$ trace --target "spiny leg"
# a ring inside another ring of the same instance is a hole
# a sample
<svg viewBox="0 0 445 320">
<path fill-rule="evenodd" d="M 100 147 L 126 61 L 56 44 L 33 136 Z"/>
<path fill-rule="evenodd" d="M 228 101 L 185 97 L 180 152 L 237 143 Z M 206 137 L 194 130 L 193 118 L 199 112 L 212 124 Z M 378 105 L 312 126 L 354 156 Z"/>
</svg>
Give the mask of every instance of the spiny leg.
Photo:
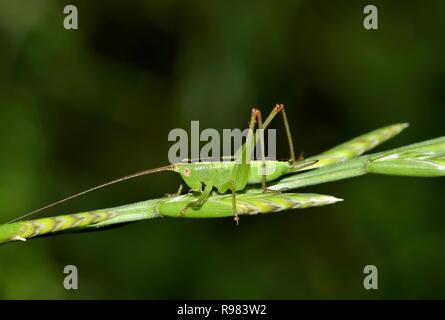
<svg viewBox="0 0 445 320">
<path fill-rule="evenodd" d="M 202 206 L 208 199 L 210 195 L 213 188 L 214 187 L 210 184 L 209 184 L 205 186 L 204 190 L 203 190 L 198 198 L 198 199 L 188 203 L 182 210 L 181 208 L 180 215 L 183 216 L 184 216 L 187 209 L 191 207 L 194 208 L 198 208 Z"/>
<path fill-rule="evenodd" d="M 234 221 L 235 221 L 237 226 L 239 226 L 239 217 L 237 212 L 236 197 L 236 190 L 234 186 L 234 182 L 232 180 L 230 189 L 232 192 L 232 208 L 234 215 Z"/>
<path fill-rule="evenodd" d="M 282 115 L 287 137 L 289 146 L 290 158 L 291 163 L 295 163 L 296 161 L 294 147 L 293 142 L 292 135 L 287 117 L 285 110 L 284 105 L 281 105 L 282 110 L 281 108 Z"/>
<path fill-rule="evenodd" d="M 183 188 L 183 184 L 181 183 L 176 193 L 176 196 L 180 196 L 182 194 Z"/>
<path fill-rule="evenodd" d="M 248 164 L 250 163 L 250 159 L 252 155 L 252 151 L 258 140 L 253 141 L 255 136 L 256 139 L 256 134 L 254 133 L 257 116 L 260 111 L 255 108 L 251 108 L 251 115 L 249 123 L 248 133 L 246 138 L 246 142 L 242 146 L 238 148 L 234 154 L 233 159 L 236 163 Z M 247 155 L 250 156 L 247 161 Z M 226 157 L 226 159 L 228 158 L 230 157 Z"/>
<path fill-rule="evenodd" d="M 248 175 L 250 168 L 250 164 L 245 163 L 247 156 L 251 157 L 251 151 L 257 144 L 259 139 L 261 150 L 261 158 L 262 164 L 261 171 L 262 188 L 264 192 L 270 192 L 266 186 L 267 175 L 266 168 L 264 134 L 264 130 L 277 113 L 283 109 L 276 106 L 272 111 L 268 117 L 265 124 L 263 124 L 261 111 L 255 108 L 252 108 L 251 117 L 249 124 L 249 130 L 246 142 L 236 154 L 237 159 L 241 158 L 242 160 L 241 164 L 237 164 L 234 169 L 234 173 L 232 176 L 232 180 L 234 183 L 235 190 L 242 190 L 247 183 Z M 258 122 L 259 132 L 254 133 L 255 123 Z M 251 140 L 255 137 L 255 141 Z M 241 150 L 241 156 L 239 154 Z"/>
<path fill-rule="evenodd" d="M 266 185 L 266 180 L 267 176 L 265 156 L 265 151 L 264 132 L 264 128 L 262 120 L 262 116 L 260 111 L 258 111 L 257 117 L 258 123 L 258 127 L 260 132 L 259 135 L 261 151 L 261 159 L 262 163 L 261 170 L 262 170 L 261 175 L 262 191 L 265 193 L 281 193 L 280 191 L 272 190 L 268 189 Z"/>
<path fill-rule="evenodd" d="M 179 186 L 179 187 L 176 193 L 166 193 L 165 196 L 168 197 L 180 196 L 182 193 L 183 189 L 183 185 L 182 182 Z"/>
<path fill-rule="evenodd" d="M 228 179 L 228 188 L 233 188 L 236 190 L 243 190 L 247 184 L 251 168 L 251 162 L 252 152 L 255 146 L 254 143 L 254 130 L 256 122 L 259 112 L 259 110 L 253 108 L 251 113 L 251 117 L 247 136 L 246 141 L 239 150 L 235 153 L 235 160 L 230 179 Z"/>
<path fill-rule="evenodd" d="M 238 226 L 239 222 L 239 218 L 237 213 L 236 198 L 236 190 L 240 190 L 244 189 L 247 183 L 251 167 L 250 162 L 253 150 L 255 145 L 253 140 L 255 139 L 254 130 L 257 118 L 260 112 L 257 108 L 252 108 L 251 114 L 251 118 L 249 124 L 249 129 L 247 137 L 246 142 L 235 154 L 235 165 L 232 172 L 229 187 L 232 192 L 232 207 L 234 215 L 234 219 Z"/>
<path fill-rule="evenodd" d="M 261 111 L 258 111 L 257 116 L 258 124 L 260 138 L 261 158 L 262 163 L 261 170 L 262 189 L 264 192 L 267 188 L 266 187 L 266 168 L 265 153 L 264 132 L 262 118 Z"/>
<path fill-rule="evenodd" d="M 272 111 L 269 115 L 264 124 L 263 125 L 261 112 L 258 109 L 257 113 L 257 117 L 259 130 L 259 136 L 256 136 L 256 142 L 260 141 L 261 153 L 262 168 L 261 177 L 262 188 L 263 192 L 271 192 L 275 193 L 278 191 L 267 189 L 266 182 L 267 175 L 266 169 L 265 152 L 264 131 L 271 121 L 276 115 L 277 113 L 282 112 L 290 147 L 291 159 L 290 161 L 293 163 L 295 162 L 294 156 L 294 152 L 291 135 L 289 127 L 285 113 L 283 105 L 276 105 Z"/>
<path fill-rule="evenodd" d="M 197 201 L 199 200 L 203 193 L 203 188 L 202 190 L 203 185 L 202 183 L 199 187 L 199 188 L 194 189 L 190 189 L 187 193 L 187 195 L 194 194 L 192 193 L 198 192 L 201 194 L 197 200 L 194 200 L 189 203 L 183 208 L 181 209 L 180 214 L 182 216 L 184 216 L 187 209 L 190 207 L 194 206 Z"/>
<path fill-rule="evenodd" d="M 281 112 L 283 119 L 287 137 L 289 146 L 290 158 L 291 163 L 295 163 L 296 161 L 294 148 L 292 136 L 290 129 L 289 123 L 287 117 L 284 106 L 283 104 L 276 104 L 271 112 L 265 121 L 263 125 L 264 129 L 268 126 L 271 121 L 276 115 L 277 114 Z"/>
</svg>

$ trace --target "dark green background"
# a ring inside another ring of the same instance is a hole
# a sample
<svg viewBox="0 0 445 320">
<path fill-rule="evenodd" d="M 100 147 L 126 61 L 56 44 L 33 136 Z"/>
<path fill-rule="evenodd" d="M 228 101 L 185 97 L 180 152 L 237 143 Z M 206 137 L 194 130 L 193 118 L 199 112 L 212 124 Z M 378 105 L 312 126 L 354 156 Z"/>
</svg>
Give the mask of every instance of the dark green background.
<svg viewBox="0 0 445 320">
<path fill-rule="evenodd" d="M 1 0 L 0 9 L 0 218 L 3 222 L 65 196 L 119 175 L 167 164 L 168 131 L 176 127 L 190 128 L 190 120 L 201 120 L 201 128 L 245 128 L 252 105 L 268 111 L 276 101 L 286 104 L 298 151 L 311 155 L 374 128 L 407 120 L 412 126 L 401 136 L 383 146 L 387 148 L 444 135 L 445 65 L 445 1 L 372 1 L 379 9 L 379 31 L 368 31 L 363 28 L 363 8 L 369 2 L 353 1 L 109 1 Z M 214 220 L 155 219 L 103 232 L 65 235 L 0 246 L 0 298 L 69 298 L 445 298 L 445 214 L 443 207 L 445 180 L 376 176 L 368 176 L 309 188 L 308 190 L 344 198 L 346 202 L 327 207 L 262 216 L 242 218 L 238 229 L 230 219 Z M 49 212 L 58 214 L 119 205 L 154 198 L 175 190 L 181 178 L 171 172 L 145 177 L 86 196 Z M 79 6 L 79 30 L 69 32 L 63 28 L 63 8 L 67 3 Z M 64 291 L 62 268 L 71 263 L 79 268 L 79 291 Z M 370 263 L 379 268 L 379 291 L 363 290 L 363 268 Z M 279 137 L 279 157 L 287 157 L 285 135 L 280 122 L 275 122 Z"/>
</svg>

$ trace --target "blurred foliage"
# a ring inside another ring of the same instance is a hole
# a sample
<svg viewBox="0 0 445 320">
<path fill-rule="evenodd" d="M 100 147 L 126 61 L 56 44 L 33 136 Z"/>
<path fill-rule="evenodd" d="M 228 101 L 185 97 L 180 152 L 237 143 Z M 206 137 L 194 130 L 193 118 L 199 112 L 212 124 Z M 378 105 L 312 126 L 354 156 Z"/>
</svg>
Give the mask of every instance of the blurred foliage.
<svg viewBox="0 0 445 320">
<path fill-rule="evenodd" d="M 167 163 L 168 130 L 178 127 L 189 128 L 191 120 L 201 120 L 201 128 L 245 128 L 252 105 L 260 105 L 266 112 L 277 101 L 287 106 L 298 151 L 315 154 L 366 131 L 396 122 L 409 121 L 412 128 L 383 148 L 392 147 L 443 135 L 445 70 L 443 37 L 445 5 L 444 1 L 373 1 L 379 10 L 379 31 L 367 31 L 362 27 L 364 1 L 187 1 L 169 0 L 95 1 L 17 0 L 0 2 L 0 219 L 4 222 L 37 207 L 113 177 Z M 93 298 L 445 298 L 445 252 L 445 220 L 442 197 L 445 180 L 371 176 L 309 188 L 310 192 L 329 194 L 346 199 L 345 203 L 304 211 L 303 215 L 286 213 L 242 219 L 238 229 L 231 220 L 190 221 L 169 219 L 139 223 L 108 231 L 46 238 L 0 247 L 0 299 Z M 170 173 L 142 178 L 86 196 L 48 213 L 57 214 L 114 206 L 160 196 L 176 189 L 180 178 Z M 379 267 L 379 290 L 370 292 L 363 289 L 363 267 L 369 263 Z M 63 6 L 74 3 L 79 9 L 79 30 L 69 32 L 63 28 Z M 79 291 L 63 290 L 63 268 L 70 263 L 79 268 Z M 287 156 L 284 129 L 275 121 L 280 134 L 279 155 Z"/>
</svg>

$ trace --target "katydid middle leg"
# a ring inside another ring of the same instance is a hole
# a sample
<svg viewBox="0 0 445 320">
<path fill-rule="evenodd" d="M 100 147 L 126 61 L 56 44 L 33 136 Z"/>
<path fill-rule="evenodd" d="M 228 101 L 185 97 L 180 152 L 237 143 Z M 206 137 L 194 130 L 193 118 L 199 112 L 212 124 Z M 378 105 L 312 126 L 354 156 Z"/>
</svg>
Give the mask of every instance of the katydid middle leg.
<svg viewBox="0 0 445 320">
<path fill-rule="evenodd" d="M 171 197 L 180 196 L 182 194 L 183 188 L 183 183 L 181 183 L 178 188 L 177 192 L 175 193 L 166 193 L 165 196 L 167 197 Z"/>
</svg>

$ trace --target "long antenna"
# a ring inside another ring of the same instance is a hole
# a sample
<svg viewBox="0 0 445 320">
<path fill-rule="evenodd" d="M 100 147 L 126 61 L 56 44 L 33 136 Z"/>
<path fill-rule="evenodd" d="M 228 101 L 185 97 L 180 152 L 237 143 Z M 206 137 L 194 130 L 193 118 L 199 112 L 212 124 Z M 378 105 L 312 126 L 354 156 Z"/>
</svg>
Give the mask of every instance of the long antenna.
<svg viewBox="0 0 445 320">
<path fill-rule="evenodd" d="M 165 166 L 157 168 L 146 170 L 129 175 L 121 177 L 100 185 L 94 187 L 73 195 L 35 210 L 24 215 L 7 222 L 8 224 L 17 221 L 35 214 L 63 203 L 91 192 L 105 187 L 114 184 L 127 180 L 146 175 L 157 172 L 168 171 L 174 171 L 173 165 L 168 165 L 170 166 Z"/>
</svg>

